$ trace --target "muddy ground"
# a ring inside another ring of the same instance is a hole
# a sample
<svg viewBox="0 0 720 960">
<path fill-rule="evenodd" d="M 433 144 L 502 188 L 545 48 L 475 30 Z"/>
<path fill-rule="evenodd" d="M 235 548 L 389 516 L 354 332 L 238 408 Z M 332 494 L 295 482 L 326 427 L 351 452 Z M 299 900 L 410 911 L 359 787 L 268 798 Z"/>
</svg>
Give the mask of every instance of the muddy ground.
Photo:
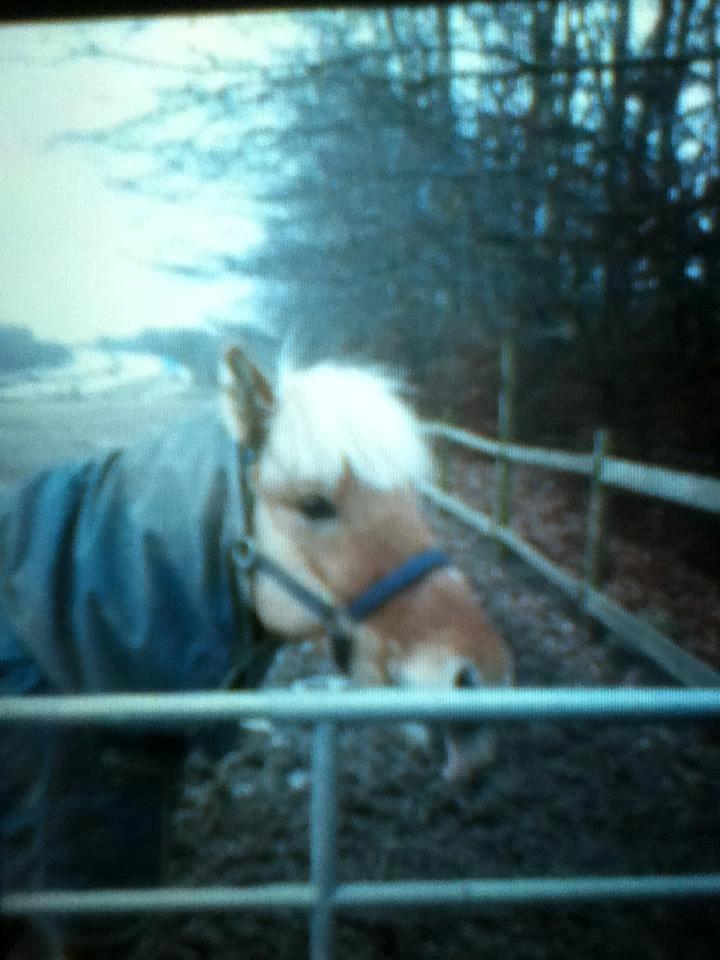
<svg viewBox="0 0 720 960">
<path fill-rule="evenodd" d="M 720 761 L 717 726 L 675 725 L 537 724 L 503 729 L 498 761 L 477 784 L 451 787 L 439 777 L 440 754 L 410 748 L 400 730 L 387 726 L 347 728 L 341 736 L 339 839 L 340 880 L 372 879 L 602 875 L 710 871 L 720 869 L 718 842 Z M 720 914 L 717 901 L 491 908 L 456 911 L 424 909 L 340 917 L 337 928 L 337 958 L 400 958 L 408 960 L 496 958 L 504 960 L 650 958 L 654 960 L 717 960 L 720 937 Z M 173 884 L 251 884 L 308 878 L 309 730 L 253 724 L 240 728 L 236 749 L 217 762 L 196 750 L 189 759 L 176 818 L 172 851 Z M 493 545 L 446 519 L 435 518 L 449 550 L 472 576 L 491 617 L 516 652 L 518 684 L 535 686 L 664 684 L 668 681 L 645 662 L 630 657 L 607 636 L 593 638 L 562 595 L 513 558 L 498 559 Z M 307 955 L 307 918 L 301 914 L 234 914 L 151 919 L 132 960 L 293 960 Z M 1 483 L 66 449 L 73 455 L 109 445 L 114 433 L 125 443 L 144 420 L 107 400 L 88 408 L 48 405 L 38 416 L 46 442 L 31 443 L 33 424 L 18 409 L 0 425 L 18 449 L 11 458 L 6 444 Z M 336 683 L 325 660 L 309 647 L 283 650 L 267 681 L 272 685 Z M 170 422 L 183 404 L 173 398 L 160 413 Z"/>
<path fill-rule="evenodd" d="M 398 728 L 366 726 L 346 729 L 341 737 L 339 871 L 341 880 L 634 874 L 709 871 L 720 868 L 718 788 L 720 773 L 719 729 L 687 724 L 547 724 L 518 725 L 503 731 L 498 761 L 477 784 L 452 788 L 438 777 L 441 755 L 411 748 Z M 348 916 L 339 919 L 337 957 L 359 960 L 386 958 L 409 960 L 584 958 L 652 958 L 656 960 L 717 958 L 720 926 L 717 900 L 687 902 L 492 908 L 456 911 L 423 909 Z M 309 731 L 262 726 L 241 730 L 237 748 L 216 765 L 197 751 L 190 759 L 177 818 L 173 857 L 173 882 L 193 884 L 245 884 L 306 879 L 308 872 Z M 437 520 L 447 543 L 476 581 L 492 619 L 514 646 L 519 684 L 533 686 L 666 684 L 665 678 L 642 661 L 630 658 L 608 638 L 593 639 L 563 598 L 512 558 L 498 563 L 494 547 L 447 521 Z M 151 929 L 133 960 L 185 960 L 205 958 L 295 958 L 307 955 L 306 919 L 301 915 L 230 915 L 164 919 Z M 332 683 L 327 662 L 308 648 L 286 648 L 268 678 L 269 685 Z"/>
</svg>

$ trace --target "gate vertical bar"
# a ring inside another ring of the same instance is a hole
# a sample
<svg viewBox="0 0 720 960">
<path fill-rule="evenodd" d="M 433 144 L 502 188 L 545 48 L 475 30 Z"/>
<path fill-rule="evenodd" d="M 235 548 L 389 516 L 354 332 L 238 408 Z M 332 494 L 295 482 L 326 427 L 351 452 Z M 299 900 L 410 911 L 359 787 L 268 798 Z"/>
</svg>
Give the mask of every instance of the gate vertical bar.
<svg viewBox="0 0 720 960">
<path fill-rule="evenodd" d="M 514 438 L 515 428 L 516 372 L 516 353 L 515 334 L 513 333 L 504 337 L 501 344 L 500 361 L 500 388 L 498 404 L 498 437 L 501 442 L 509 442 Z M 499 456 L 496 465 L 496 492 L 495 521 L 497 525 L 505 527 L 510 525 L 512 483 L 510 462 L 505 456 Z M 498 548 L 501 557 L 506 554 L 507 548 L 500 544 Z"/>
<path fill-rule="evenodd" d="M 314 733 L 312 759 L 312 788 L 310 818 L 311 878 L 317 898 L 311 915 L 310 926 L 310 960 L 332 960 L 334 949 L 334 921 L 332 899 L 335 887 L 336 853 L 336 807 L 337 725 L 331 721 L 324 721 L 316 724 Z"/>
</svg>

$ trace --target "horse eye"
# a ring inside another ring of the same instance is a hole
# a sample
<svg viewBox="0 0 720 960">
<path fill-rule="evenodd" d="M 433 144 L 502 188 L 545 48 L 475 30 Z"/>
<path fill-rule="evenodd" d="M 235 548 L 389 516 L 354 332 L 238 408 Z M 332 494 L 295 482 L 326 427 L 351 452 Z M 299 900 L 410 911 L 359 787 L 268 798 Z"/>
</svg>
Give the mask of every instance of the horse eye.
<svg viewBox="0 0 720 960">
<path fill-rule="evenodd" d="M 308 519 L 314 521 L 322 521 L 335 519 L 337 515 L 337 509 L 334 503 L 329 499 L 320 495 L 314 495 L 306 498 L 299 503 L 300 512 Z"/>
</svg>

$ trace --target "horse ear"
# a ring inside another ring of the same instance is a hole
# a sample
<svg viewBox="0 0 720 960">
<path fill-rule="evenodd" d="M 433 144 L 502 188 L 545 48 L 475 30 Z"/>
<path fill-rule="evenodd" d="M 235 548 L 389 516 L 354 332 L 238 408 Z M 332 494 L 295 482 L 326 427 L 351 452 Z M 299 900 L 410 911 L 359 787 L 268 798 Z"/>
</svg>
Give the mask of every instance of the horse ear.
<svg viewBox="0 0 720 960">
<path fill-rule="evenodd" d="M 263 374 L 248 358 L 238 346 L 232 346 L 226 350 L 221 368 L 220 389 L 220 397 L 223 420 L 232 437 L 241 443 L 258 448 L 263 443 L 267 429 L 267 423 L 274 407 L 275 399 L 271 386 Z"/>
</svg>

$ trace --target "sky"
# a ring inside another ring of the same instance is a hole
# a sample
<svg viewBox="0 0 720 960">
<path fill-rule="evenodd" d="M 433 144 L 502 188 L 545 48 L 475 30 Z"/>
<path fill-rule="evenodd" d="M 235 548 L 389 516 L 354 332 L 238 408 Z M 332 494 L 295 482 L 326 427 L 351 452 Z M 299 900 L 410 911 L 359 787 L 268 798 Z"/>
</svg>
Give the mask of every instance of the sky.
<svg viewBox="0 0 720 960">
<path fill-rule="evenodd" d="M 238 253 L 262 239 L 262 229 L 247 210 L 245 216 L 198 201 L 170 204 L 108 189 L 98 163 L 87 148 L 49 146 L 52 137 L 74 128 L 103 128 L 151 107 L 159 84 L 178 79 L 177 64 L 191 63 L 206 50 L 255 62 L 268 62 L 275 46 L 292 44 L 299 33 L 283 14 L 244 15 L 242 32 L 227 30 L 228 15 L 160 18 L 128 37 L 128 23 L 107 21 L 94 24 L 41 24 L 0 27 L 0 288 L 3 292 L 0 322 L 28 326 L 39 339 L 79 343 L 104 335 L 128 335 L 148 327 L 201 326 L 214 317 L 231 315 L 252 320 L 252 283 L 241 278 L 198 281 L 154 269 L 151 261 L 172 259 L 173 250 L 208 252 L 218 240 Z M 170 64 L 168 69 L 144 67 L 121 60 L 67 56 L 87 38 L 129 54 Z"/>
<path fill-rule="evenodd" d="M 205 199 L 171 204 L 109 189 L 97 161 L 87 148 L 49 147 L 52 137 L 74 128 L 88 129 L 108 127 L 153 106 L 159 85 L 178 81 L 178 67 L 201 60 L 205 54 L 267 64 L 277 49 L 303 42 L 300 20 L 281 13 L 235 15 L 168 16 L 144 22 L 144 29 L 129 31 L 133 21 L 0 26 L 0 289 L 3 295 L 0 322 L 28 326 L 39 339 L 67 342 L 88 342 L 100 335 L 129 335 L 148 327 L 201 326 L 217 318 L 256 322 L 253 282 L 237 277 L 197 280 L 152 268 L 153 261 L 191 261 L 218 247 L 238 254 L 263 239 L 262 226 L 249 203 L 238 197 L 235 212 Z M 634 35 L 641 39 L 657 18 L 658 0 L 633 0 Z M 122 53 L 123 58 L 73 57 L 69 55 L 87 40 Z M 167 69 L 129 62 L 133 57 L 167 63 Z"/>
</svg>

